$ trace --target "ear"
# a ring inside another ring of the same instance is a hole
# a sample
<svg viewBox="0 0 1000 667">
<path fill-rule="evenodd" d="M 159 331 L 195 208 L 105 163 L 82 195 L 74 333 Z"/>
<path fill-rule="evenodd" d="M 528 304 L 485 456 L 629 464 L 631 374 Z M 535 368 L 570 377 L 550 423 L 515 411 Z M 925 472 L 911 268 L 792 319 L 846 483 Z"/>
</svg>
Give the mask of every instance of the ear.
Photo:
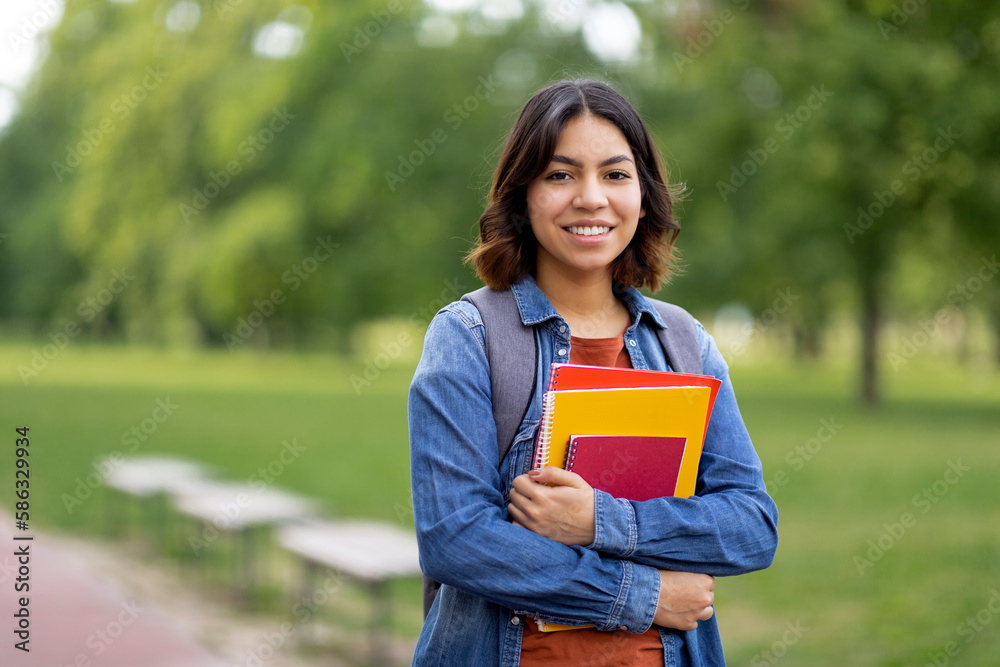
<svg viewBox="0 0 1000 667">
<path fill-rule="evenodd" d="M 641 218 L 645 217 L 646 213 L 645 209 L 644 207 L 640 209 L 640 212 L 638 217 L 641 219 Z"/>
</svg>

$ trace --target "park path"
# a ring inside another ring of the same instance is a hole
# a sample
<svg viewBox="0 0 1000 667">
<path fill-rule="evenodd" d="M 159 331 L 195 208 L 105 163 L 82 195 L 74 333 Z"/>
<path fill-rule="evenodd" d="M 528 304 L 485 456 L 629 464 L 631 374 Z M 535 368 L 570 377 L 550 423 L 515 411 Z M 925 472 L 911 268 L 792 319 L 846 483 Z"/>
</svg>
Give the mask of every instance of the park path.
<svg viewBox="0 0 1000 667">
<path fill-rule="evenodd" d="M 105 581 L 87 567 L 85 560 L 74 554 L 62 539 L 37 533 L 32 540 L 14 540 L 32 533 L 14 534 L 13 517 L 0 513 L 0 637 L 0 664 L 7 666 L 72 667 L 218 667 L 233 665 L 218 658 L 191 638 L 189 634 L 147 603 Z M 21 640 L 15 632 L 20 621 L 14 614 L 23 613 L 19 601 L 22 596 L 28 598 L 29 653 L 14 647 Z M 23 560 L 27 560 L 27 582 L 20 571 Z M 17 592 L 16 587 L 27 583 L 31 590 Z"/>
<path fill-rule="evenodd" d="M 137 553 L 136 544 L 77 537 L 67 534 L 29 531 L 33 541 L 15 541 L 14 517 L 0 510 L 0 667 L 345 667 L 366 664 L 370 646 L 367 632 L 359 634 L 330 626 L 299 628 L 281 644 L 273 641 L 288 618 L 244 613 L 233 606 L 232 600 L 206 594 L 197 583 L 197 577 L 181 576 L 176 561 Z M 29 596 L 30 653 L 14 649 L 19 596 Z M 389 663 L 394 667 L 409 665 L 416 641 L 399 638 L 389 643 Z M 15 551 L 28 544 L 30 592 L 15 592 L 20 565 Z M 316 641 L 325 642 L 330 648 L 313 647 L 304 653 L 296 649 L 299 631 Z"/>
</svg>

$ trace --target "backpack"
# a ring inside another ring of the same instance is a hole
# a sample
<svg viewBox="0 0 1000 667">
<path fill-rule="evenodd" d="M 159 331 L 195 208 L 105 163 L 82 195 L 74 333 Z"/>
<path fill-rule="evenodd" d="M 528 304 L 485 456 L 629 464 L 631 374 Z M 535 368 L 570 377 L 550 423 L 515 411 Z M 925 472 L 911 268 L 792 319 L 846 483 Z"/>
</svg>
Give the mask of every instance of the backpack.
<svg viewBox="0 0 1000 667">
<path fill-rule="evenodd" d="M 486 353 L 489 364 L 494 418 L 497 426 L 498 466 L 502 463 L 530 405 L 537 371 L 537 353 L 533 326 L 524 326 L 512 290 L 496 291 L 487 286 L 461 296 L 461 300 L 470 302 L 478 309 L 484 324 Z M 671 367 L 677 372 L 701 374 L 703 369 L 694 318 L 683 308 L 658 300 L 646 297 L 667 324 L 667 328 L 658 330 L 657 334 Z M 424 617 L 426 617 L 441 585 L 425 576 L 423 580 Z M 524 363 L 530 357 L 533 363 Z"/>
</svg>

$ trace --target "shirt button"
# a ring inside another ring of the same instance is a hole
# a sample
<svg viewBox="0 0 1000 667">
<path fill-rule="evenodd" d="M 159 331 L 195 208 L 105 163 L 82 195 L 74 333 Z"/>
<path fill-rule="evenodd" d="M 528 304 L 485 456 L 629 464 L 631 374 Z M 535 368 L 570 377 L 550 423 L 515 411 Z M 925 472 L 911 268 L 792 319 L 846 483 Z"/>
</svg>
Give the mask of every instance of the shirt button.
<svg viewBox="0 0 1000 667">
<path fill-rule="evenodd" d="M 566 329 L 566 326 L 564 325 L 560 325 L 559 328 L 559 332 L 561 333 L 565 333 Z"/>
<path fill-rule="evenodd" d="M 629 341 L 629 345 L 633 347 L 637 346 L 636 345 L 636 341 L 634 339 L 630 339 Z"/>
<path fill-rule="evenodd" d="M 514 616 L 511 621 L 512 624 L 516 626 L 520 624 L 520 620 L 518 616 Z"/>
<path fill-rule="evenodd" d="M 565 356 L 566 354 L 566 350 L 565 348 L 561 348 L 557 351 L 557 355 L 560 356 Z"/>
<path fill-rule="evenodd" d="M 620 627 L 619 625 L 619 630 L 624 631 L 628 630 L 627 629 L 627 627 L 623 625 L 621 625 Z"/>
</svg>

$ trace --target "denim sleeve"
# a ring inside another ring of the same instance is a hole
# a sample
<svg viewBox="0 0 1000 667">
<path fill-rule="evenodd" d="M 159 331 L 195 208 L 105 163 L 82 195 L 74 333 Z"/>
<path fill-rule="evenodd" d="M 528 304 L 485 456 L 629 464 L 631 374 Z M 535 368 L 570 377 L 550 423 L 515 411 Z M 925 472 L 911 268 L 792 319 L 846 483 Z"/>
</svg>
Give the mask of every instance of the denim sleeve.
<svg viewBox="0 0 1000 667">
<path fill-rule="evenodd" d="M 595 491 L 595 539 L 590 548 L 656 568 L 703 573 L 719 576 L 740 574 L 768 567 L 773 560 L 777 545 L 777 508 L 766 491 L 761 464 L 740 414 L 726 364 L 713 338 L 697 323 L 704 370 L 722 381 L 707 431 L 697 479 L 695 495 L 688 499 L 668 497 L 639 502 L 613 498 L 604 491 Z"/>
<path fill-rule="evenodd" d="M 497 463 L 496 427 L 492 415 L 491 390 L 481 321 L 471 304 L 451 304 L 437 314 L 428 327 L 423 352 L 410 388 L 408 408 L 413 506 L 422 569 L 427 576 L 513 610 L 535 613 L 559 622 L 595 625 L 598 629 L 642 632 L 651 627 L 659 596 L 660 576 L 654 567 L 600 555 L 590 548 L 566 546 L 510 523 L 507 511 L 507 480 L 501 477 Z"/>
</svg>

